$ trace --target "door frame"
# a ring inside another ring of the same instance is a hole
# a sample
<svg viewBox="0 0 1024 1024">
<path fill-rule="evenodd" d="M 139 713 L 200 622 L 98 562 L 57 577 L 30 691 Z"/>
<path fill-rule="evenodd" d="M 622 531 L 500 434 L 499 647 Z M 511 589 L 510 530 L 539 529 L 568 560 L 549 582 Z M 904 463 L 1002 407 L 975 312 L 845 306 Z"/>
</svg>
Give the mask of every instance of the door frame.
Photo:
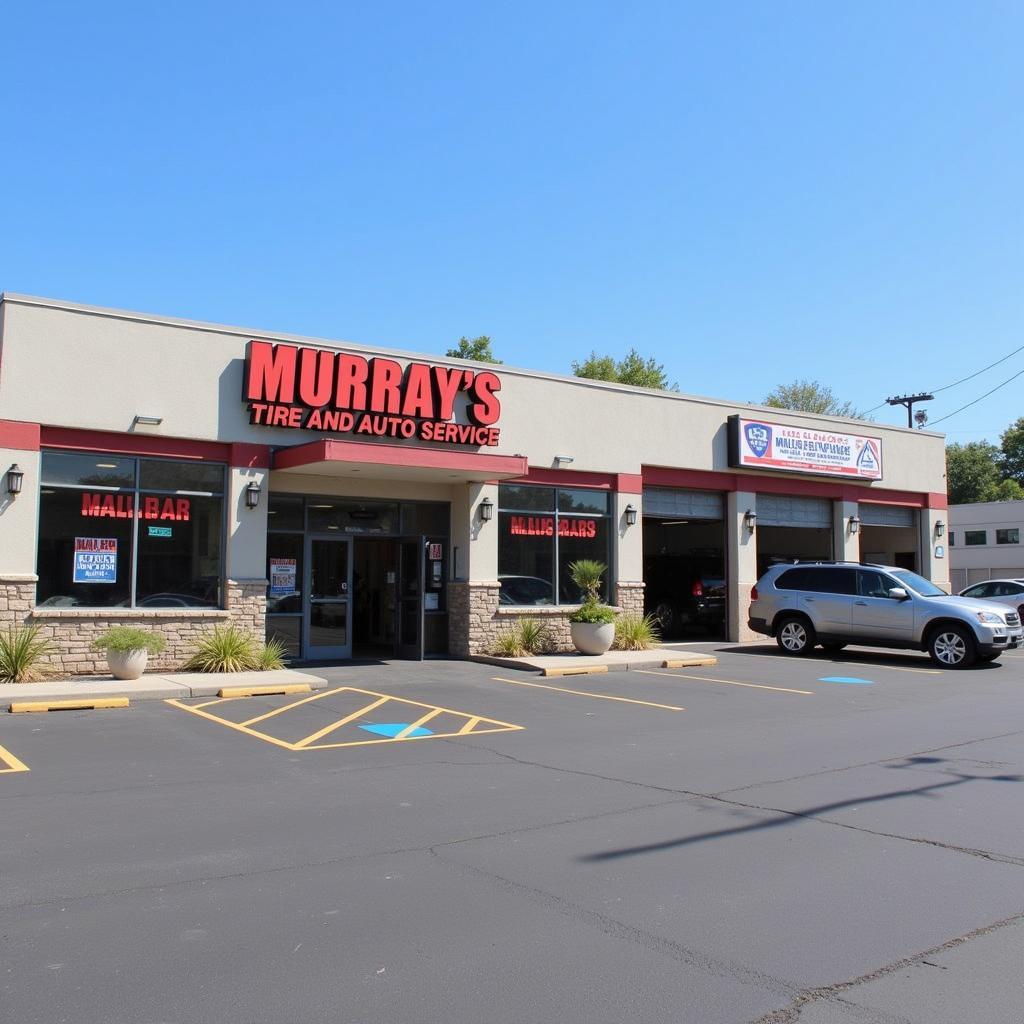
<svg viewBox="0 0 1024 1024">
<path fill-rule="evenodd" d="M 396 605 L 398 614 L 396 624 L 396 658 L 408 660 L 425 660 L 425 629 L 424 602 L 427 540 L 426 535 L 403 535 L 397 538 L 398 563 L 396 577 Z M 404 590 L 405 584 L 403 554 L 406 545 L 414 546 L 417 559 L 416 569 L 418 584 L 416 597 L 405 597 Z M 402 643 L 407 614 L 415 615 L 416 642 L 412 644 Z"/>
<path fill-rule="evenodd" d="M 304 547 L 304 590 L 302 631 L 303 635 L 302 658 L 310 661 L 347 660 L 352 659 L 353 597 L 352 589 L 353 569 L 353 540 L 351 536 L 320 532 L 306 532 Z M 347 550 L 346 564 L 347 574 L 345 583 L 346 593 L 346 644 L 333 646 L 312 645 L 311 613 L 314 602 L 312 584 L 313 563 L 312 558 L 312 543 L 321 541 L 344 545 Z"/>
</svg>

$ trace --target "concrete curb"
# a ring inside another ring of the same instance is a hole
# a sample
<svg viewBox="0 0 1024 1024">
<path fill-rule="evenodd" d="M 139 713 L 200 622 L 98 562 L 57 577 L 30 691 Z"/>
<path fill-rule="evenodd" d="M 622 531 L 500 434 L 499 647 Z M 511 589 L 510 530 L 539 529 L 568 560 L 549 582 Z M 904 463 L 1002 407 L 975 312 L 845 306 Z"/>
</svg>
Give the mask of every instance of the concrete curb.
<svg viewBox="0 0 1024 1024">
<path fill-rule="evenodd" d="M 133 702 L 150 700 L 179 699 L 216 696 L 226 683 L 236 687 L 254 688 L 305 685 L 314 690 L 327 688 L 327 680 L 309 673 L 286 669 L 277 671 L 210 674 L 196 673 L 148 674 L 136 681 L 123 681 L 100 677 L 85 677 L 77 679 L 51 680 L 36 683 L 0 684 L 0 708 L 9 711 L 12 703 L 81 700 L 127 697 Z"/>
<path fill-rule="evenodd" d="M 664 649 L 634 652 L 614 651 L 602 656 L 590 657 L 577 654 L 564 654 L 517 658 L 504 658 L 482 655 L 472 656 L 467 660 L 499 667 L 504 669 L 538 673 L 543 676 L 555 676 L 599 674 L 645 669 L 711 667 L 718 664 L 717 658 L 711 655 L 701 654 L 688 655 L 676 650 Z"/>
</svg>

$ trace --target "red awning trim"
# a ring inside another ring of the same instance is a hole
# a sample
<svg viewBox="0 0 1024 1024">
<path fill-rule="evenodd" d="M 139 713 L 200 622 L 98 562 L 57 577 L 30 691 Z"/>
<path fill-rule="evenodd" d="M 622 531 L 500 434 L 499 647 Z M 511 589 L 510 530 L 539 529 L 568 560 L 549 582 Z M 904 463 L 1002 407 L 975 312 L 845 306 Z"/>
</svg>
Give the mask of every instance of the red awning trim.
<svg viewBox="0 0 1024 1024">
<path fill-rule="evenodd" d="M 528 467 L 525 456 L 509 456 L 454 450 L 329 440 L 319 440 L 305 444 L 278 449 L 273 454 L 273 468 L 278 470 L 298 468 L 323 462 L 344 462 L 413 467 L 443 471 L 523 475 Z"/>
</svg>

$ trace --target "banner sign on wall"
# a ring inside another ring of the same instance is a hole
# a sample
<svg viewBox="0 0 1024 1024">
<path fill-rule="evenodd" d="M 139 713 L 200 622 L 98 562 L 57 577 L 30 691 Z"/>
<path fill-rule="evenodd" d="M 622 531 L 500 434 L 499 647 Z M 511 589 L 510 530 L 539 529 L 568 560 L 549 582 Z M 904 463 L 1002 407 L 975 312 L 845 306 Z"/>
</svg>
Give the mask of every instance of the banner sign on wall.
<svg viewBox="0 0 1024 1024">
<path fill-rule="evenodd" d="M 117 583 L 117 548 L 118 542 L 116 538 L 88 538 L 76 537 L 74 550 L 73 583 L 93 584 L 98 583 Z"/>
<path fill-rule="evenodd" d="M 269 562 L 270 576 L 270 596 L 277 597 L 289 595 L 296 592 L 297 559 L 271 558 Z"/>
<path fill-rule="evenodd" d="M 501 379 L 495 372 L 410 362 L 404 368 L 395 360 L 307 347 L 250 340 L 247 347 L 241 399 L 248 405 L 251 424 L 347 434 L 372 438 L 386 437 L 485 447 L 498 445 Z M 467 423 L 456 423 L 456 401 L 464 395 Z"/>
<path fill-rule="evenodd" d="M 840 433 L 736 416 L 731 416 L 728 421 L 729 465 L 735 468 L 764 469 L 869 480 L 882 480 L 882 441 L 875 437 Z"/>
</svg>

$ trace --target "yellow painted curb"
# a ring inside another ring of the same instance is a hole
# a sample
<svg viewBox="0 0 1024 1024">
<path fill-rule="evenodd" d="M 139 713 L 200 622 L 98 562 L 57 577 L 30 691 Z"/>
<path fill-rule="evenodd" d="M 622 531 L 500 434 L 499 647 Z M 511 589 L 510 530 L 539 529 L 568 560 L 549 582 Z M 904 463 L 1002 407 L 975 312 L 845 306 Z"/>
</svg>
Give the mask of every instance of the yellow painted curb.
<svg viewBox="0 0 1024 1024">
<path fill-rule="evenodd" d="M 662 668 L 677 669 L 691 667 L 711 667 L 718 664 L 717 658 L 710 656 L 704 656 L 679 659 L 667 660 L 662 663 Z"/>
<path fill-rule="evenodd" d="M 308 683 L 272 685 L 243 687 L 222 687 L 218 692 L 219 698 L 233 698 L 263 695 L 280 695 L 311 692 L 312 688 Z"/>
<path fill-rule="evenodd" d="M 558 677 L 582 675 L 597 674 L 606 674 L 608 671 L 608 665 L 597 665 L 588 667 L 584 666 L 571 668 L 545 668 L 542 675 L 549 677 Z"/>
<path fill-rule="evenodd" d="M 9 709 L 11 713 L 46 712 L 57 710 L 80 710 L 125 708 L 129 707 L 129 699 L 125 697 L 113 697 L 111 698 L 93 698 L 71 699 L 44 701 L 32 701 L 12 702 Z"/>
</svg>

